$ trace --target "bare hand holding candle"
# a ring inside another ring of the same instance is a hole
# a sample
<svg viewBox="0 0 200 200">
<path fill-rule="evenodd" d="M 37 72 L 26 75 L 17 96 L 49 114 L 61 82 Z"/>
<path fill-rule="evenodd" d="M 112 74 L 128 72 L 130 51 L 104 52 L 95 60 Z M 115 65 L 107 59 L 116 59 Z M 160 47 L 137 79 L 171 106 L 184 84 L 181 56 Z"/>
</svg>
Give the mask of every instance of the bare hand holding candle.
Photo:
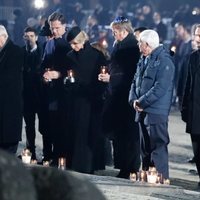
<svg viewBox="0 0 200 200">
<path fill-rule="evenodd" d="M 109 82 L 110 78 L 110 75 L 108 74 L 108 70 L 106 66 L 101 66 L 100 74 L 98 76 L 98 80 L 104 82 Z"/>
<path fill-rule="evenodd" d="M 50 70 L 50 67 L 49 69 L 48 67 L 43 75 L 44 81 L 46 82 L 50 82 L 54 79 L 58 79 L 60 76 L 60 72 L 54 70 Z"/>
</svg>

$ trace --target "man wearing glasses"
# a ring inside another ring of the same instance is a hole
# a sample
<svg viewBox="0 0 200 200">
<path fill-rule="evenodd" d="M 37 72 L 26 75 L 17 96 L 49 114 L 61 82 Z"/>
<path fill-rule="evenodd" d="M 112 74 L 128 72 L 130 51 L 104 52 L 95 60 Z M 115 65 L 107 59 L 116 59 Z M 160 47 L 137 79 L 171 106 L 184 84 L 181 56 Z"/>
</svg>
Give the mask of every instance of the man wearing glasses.
<svg viewBox="0 0 200 200">
<path fill-rule="evenodd" d="M 139 171 L 140 163 L 140 157 L 139 134 L 138 124 L 133 120 L 133 116 L 135 116 L 135 112 L 128 103 L 128 99 L 129 91 L 133 77 L 135 73 L 136 69 L 136 65 L 138 61 L 139 57 L 139 49 L 137 45 L 137 42 L 133 34 L 133 29 L 130 20 L 122 16 L 117 18 L 110 24 L 113 34 L 115 40 L 113 50 L 111 56 L 111 63 L 109 67 L 108 73 L 102 74 L 104 73 L 99 74 L 99 80 L 104 82 L 108 82 L 108 94 L 106 98 L 105 103 L 103 117 L 103 125 L 104 131 L 108 133 L 111 138 L 113 142 L 114 156 L 114 167 L 120 169 L 120 171 L 117 177 L 122 178 L 129 178 L 130 172 L 135 173 Z"/>
</svg>

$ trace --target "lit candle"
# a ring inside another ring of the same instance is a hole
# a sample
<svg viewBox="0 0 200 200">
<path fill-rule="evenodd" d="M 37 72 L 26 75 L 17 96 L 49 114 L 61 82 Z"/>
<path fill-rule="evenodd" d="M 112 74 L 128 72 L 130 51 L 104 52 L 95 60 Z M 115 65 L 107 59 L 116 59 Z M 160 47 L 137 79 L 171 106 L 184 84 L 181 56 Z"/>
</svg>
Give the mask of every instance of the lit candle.
<svg viewBox="0 0 200 200">
<path fill-rule="evenodd" d="M 145 180 L 146 172 L 145 171 L 141 171 L 140 178 L 141 176 L 141 181 L 144 182 Z"/>
<path fill-rule="evenodd" d="M 43 161 L 43 166 L 48 167 L 50 166 L 50 162 L 48 161 Z"/>
<path fill-rule="evenodd" d="M 161 173 L 157 173 L 157 183 L 160 184 L 162 183 L 162 174 Z"/>
<path fill-rule="evenodd" d="M 28 150 L 30 149 L 24 149 L 21 154 L 22 158 L 22 162 L 26 164 L 30 164 L 31 162 L 31 155 L 32 155 L 30 151 Z"/>
<path fill-rule="evenodd" d="M 157 180 L 157 175 L 155 173 L 151 172 L 147 175 L 147 179 L 148 183 L 155 184 Z"/>
<path fill-rule="evenodd" d="M 170 180 L 168 179 L 164 179 L 163 184 L 168 185 L 170 185 Z"/>
<path fill-rule="evenodd" d="M 68 72 L 68 76 L 71 83 L 74 83 L 75 81 L 73 70 L 69 70 Z"/>
<path fill-rule="evenodd" d="M 107 67 L 105 66 L 101 66 L 101 74 L 106 74 L 107 72 Z"/>
<path fill-rule="evenodd" d="M 134 182 L 136 181 L 136 174 L 134 173 L 130 173 L 130 180 Z"/>
<path fill-rule="evenodd" d="M 66 168 L 66 158 L 61 157 L 61 159 L 60 157 L 58 162 L 59 162 L 58 168 L 62 170 L 65 170 Z"/>
</svg>

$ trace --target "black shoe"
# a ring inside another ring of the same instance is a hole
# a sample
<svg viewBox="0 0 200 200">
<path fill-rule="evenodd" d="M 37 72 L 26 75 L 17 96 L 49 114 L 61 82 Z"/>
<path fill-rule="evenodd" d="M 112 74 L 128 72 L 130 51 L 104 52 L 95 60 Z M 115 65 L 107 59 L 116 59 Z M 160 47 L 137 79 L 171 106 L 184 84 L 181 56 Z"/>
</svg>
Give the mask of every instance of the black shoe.
<svg viewBox="0 0 200 200">
<path fill-rule="evenodd" d="M 193 169 L 191 169 L 190 168 L 189 173 L 193 175 L 198 175 L 198 174 L 197 170 Z"/>
<path fill-rule="evenodd" d="M 120 170 L 119 174 L 115 177 L 120 178 L 122 178 L 129 179 L 130 173 L 129 171 L 124 170 Z"/>
<path fill-rule="evenodd" d="M 195 157 L 194 157 L 190 159 L 189 158 L 188 163 L 193 163 L 191 164 L 195 163 Z"/>
</svg>

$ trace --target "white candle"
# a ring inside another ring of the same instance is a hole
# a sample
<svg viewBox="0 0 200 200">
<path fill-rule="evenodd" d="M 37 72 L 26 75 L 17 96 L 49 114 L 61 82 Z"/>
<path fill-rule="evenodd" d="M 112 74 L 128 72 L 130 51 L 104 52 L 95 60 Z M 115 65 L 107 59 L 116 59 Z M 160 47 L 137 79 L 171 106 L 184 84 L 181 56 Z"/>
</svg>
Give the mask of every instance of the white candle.
<svg viewBox="0 0 200 200">
<path fill-rule="evenodd" d="M 136 181 L 136 174 L 134 173 L 130 173 L 130 180 L 134 182 Z"/>
<path fill-rule="evenodd" d="M 153 184 L 157 182 L 157 175 L 155 174 L 149 174 L 148 176 L 147 174 L 147 179 L 148 183 L 149 183 Z"/>
<path fill-rule="evenodd" d="M 30 164 L 31 162 L 31 156 L 27 155 L 22 155 L 22 162 L 26 164 Z"/>
</svg>

